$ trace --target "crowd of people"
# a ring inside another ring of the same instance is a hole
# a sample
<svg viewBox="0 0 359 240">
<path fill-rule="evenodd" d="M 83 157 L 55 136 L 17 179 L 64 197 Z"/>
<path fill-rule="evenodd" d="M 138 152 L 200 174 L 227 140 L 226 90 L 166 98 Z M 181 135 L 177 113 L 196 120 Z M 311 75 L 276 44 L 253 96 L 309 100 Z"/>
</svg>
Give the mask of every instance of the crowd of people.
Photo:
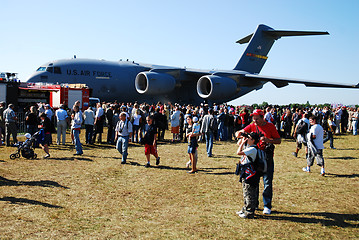
<svg viewBox="0 0 359 240">
<path fill-rule="evenodd" d="M 195 105 L 164 104 L 160 102 L 156 104 L 138 103 L 99 103 L 95 106 L 88 108 L 82 112 L 80 108 L 81 103 L 77 101 L 70 110 L 66 105 L 62 104 L 57 110 L 53 110 L 50 105 L 41 103 L 29 107 L 25 116 L 26 131 L 32 135 L 39 130 L 43 132 L 40 144 L 45 153 L 44 158 L 50 158 L 49 145 L 53 144 L 51 134 L 56 133 L 56 145 L 66 145 L 66 131 L 70 129 L 71 142 L 75 145 L 76 155 L 82 155 L 83 151 L 80 139 L 80 129 L 85 128 L 85 143 L 91 145 L 96 143 L 114 145 L 122 157 L 121 164 L 126 164 L 130 142 L 144 145 L 146 160 L 145 167 L 151 167 L 150 158 L 154 155 L 156 165 L 160 165 L 160 158 L 157 147 L 157 141 L 165 141 L 165 131 L 171 131 L 172 138 L 166 140 L 172 143 L 181 142 L 188 142 L 187 150 L 189 159 L 185 166 L 191 170 L 187 173 L 193 174 L 198 171 L 198 142 L 205 142 L 207 157 L 213 157 L 213 141 L 233 141 L 238 140 L 238 149 L 237 154 L 241 156 L 239 163 L 240 169 L 240 180 L 243 184 L 244 206 L 237 214 L 243 218 L 253 217 L 258 204 L 260 178 L 263 178 L 264 189 L 263 194 L 264 214 L 271 214 L 273 190 L 274 154 L 275 145 L 280 144 L 282 138 L 296 138 L 296 148 L 292 155 L 296 158 L 303 144 L 305 146 L 307 165 L 302 170 L 306 172 L 310 172 L 315 158 L 321 169 L 321 175 L 325 175 L 323 154 L 324 142 L 330 141 L 330 148 L 335 149 L 333 135 L 351 132 L 357 135 L 359 109 L 343 107 L 332 108 L 326 107 L 322 109 L 318 107 L 296 108 L 268 106 L 264 109 L 255 109 L 251 107 L 231 106 L 226 104 L 209 106 L 208 104 Z M 18 120 L 12 103 L 6 108 L 5 103 L 0 102 L 0 143 L 5 142 L 7 146 L 11 146 L 10 138 L 12 135 L 13 143 L 17 143 L 17 131 L 16 124 Z M 266 171 L 260 170 L 257 165 L 259 151 L 265 152 Z M 107 130 L 106 142 L 102 143 L 104 130 Z"/>
</svg>

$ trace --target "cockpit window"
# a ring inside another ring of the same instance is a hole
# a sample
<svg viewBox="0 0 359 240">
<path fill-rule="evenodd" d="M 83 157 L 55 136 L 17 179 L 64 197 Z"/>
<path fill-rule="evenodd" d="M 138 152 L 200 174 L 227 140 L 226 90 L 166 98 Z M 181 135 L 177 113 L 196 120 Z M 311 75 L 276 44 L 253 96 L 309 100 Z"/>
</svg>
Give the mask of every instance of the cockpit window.
<svg viewBox="0 0 359 240">
<path fill-rule="evenodd" d="M 61 74 L 61 68 L 59 67 L 54 67 L 54 73 L 57 74 Z"/>
<path fill-rule="evenodd" d="M 40 67 L 35 71 L 46 71 L 46 67 Z"/>
<path fill-rule="evenodd" d="M 53 73 L 53 67 L 47 67 L 46 70 L 48 72 Z"/>
</svg>

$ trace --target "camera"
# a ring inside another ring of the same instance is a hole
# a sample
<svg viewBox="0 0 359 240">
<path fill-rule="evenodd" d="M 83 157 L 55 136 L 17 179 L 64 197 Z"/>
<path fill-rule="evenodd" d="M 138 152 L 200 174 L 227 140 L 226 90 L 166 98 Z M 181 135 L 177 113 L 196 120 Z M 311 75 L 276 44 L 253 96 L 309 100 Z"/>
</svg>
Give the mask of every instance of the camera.
<svg viewBox="0 0 359 240">
<path fill-rule="evenodd" d="M 242 131 L 241 136 L 248 138 L 249 138 L 249 134 L 245 132 L 243 132 Z"/>
</svg>

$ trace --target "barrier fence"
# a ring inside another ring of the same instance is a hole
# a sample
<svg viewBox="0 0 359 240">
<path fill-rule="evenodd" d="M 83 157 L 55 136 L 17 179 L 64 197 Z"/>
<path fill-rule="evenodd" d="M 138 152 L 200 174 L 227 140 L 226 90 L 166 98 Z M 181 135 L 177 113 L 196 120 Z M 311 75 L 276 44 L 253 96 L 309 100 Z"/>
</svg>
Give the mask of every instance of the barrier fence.
<svg viewBox="0 0 359 240">
<path fill-rule="evenodd" d="M 17 127 L 18 135 L 22 135 L 26 133 L 25 114 L 24 112 L 17 112 L 16 115 L 18 119 L 17 122 Z"/>
</svg>

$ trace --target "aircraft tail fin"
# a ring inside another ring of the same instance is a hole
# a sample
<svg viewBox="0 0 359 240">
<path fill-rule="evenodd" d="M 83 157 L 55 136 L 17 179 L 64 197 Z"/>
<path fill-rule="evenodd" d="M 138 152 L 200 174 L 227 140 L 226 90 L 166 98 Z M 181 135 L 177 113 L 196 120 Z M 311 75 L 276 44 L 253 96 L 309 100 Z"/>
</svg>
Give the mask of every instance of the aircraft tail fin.
<svg viewBox="0 0 359 240">
<path fill-rule="evenodd" d="M 255 32 L 237 41 L 239 44 L 249 43 L 247 48 L 235 67 L 234 70 L 240 70 L 255 74 L 260 72 L 264 65 L 268 57 L 267 56 L 274 42 L 282 37 L 291 36 L 297 36 L 320 35 L 325 35 L 329 34 L 328 32 L 308 31 L 291 31 L 275 30 L 268 26 L 262 24 L 257 27 Z"/>
</svg>

